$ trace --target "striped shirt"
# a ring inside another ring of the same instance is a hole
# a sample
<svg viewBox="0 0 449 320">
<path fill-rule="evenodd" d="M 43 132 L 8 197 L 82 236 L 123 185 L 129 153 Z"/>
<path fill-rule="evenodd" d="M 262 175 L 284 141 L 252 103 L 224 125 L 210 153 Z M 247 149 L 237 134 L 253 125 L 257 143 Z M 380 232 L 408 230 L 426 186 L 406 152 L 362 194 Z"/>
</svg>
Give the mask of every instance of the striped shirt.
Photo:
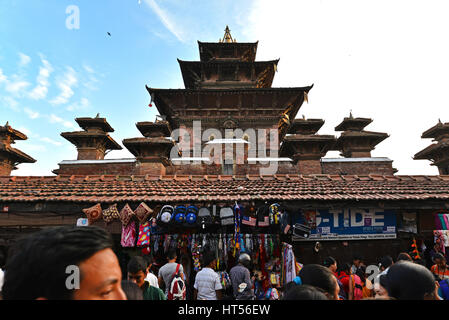
<svg viewBox="0 0 449 320">
<path fill-rule="evenodd" d="M 199 300 L 217 300 L 216 290 L 221 290 L 222 288 L 221 282 L 219 276 L 215 271 L 210 268 L 206 267 L 197 273 L 195 279 L 194 288 L 198 291 L 197 298 Z"/>
</svg>

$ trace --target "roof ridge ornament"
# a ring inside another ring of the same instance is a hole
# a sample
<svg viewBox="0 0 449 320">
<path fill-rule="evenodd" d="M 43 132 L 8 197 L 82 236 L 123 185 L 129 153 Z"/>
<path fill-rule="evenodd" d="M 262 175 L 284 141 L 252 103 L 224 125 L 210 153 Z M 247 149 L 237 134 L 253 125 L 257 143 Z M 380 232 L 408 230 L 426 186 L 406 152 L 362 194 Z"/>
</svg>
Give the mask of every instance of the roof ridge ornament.
<svg viewBox="0 0 449 320">
<path fill-rule="evenodd" d="M 230 30 L 227 24 L 226 26 L 225 33 L 223 39 L 220 39 L 219 42 L 222 43 L 229 43 L 236 42 L 236 39 L 233 39 L 231 35 Z"/>
</svg>

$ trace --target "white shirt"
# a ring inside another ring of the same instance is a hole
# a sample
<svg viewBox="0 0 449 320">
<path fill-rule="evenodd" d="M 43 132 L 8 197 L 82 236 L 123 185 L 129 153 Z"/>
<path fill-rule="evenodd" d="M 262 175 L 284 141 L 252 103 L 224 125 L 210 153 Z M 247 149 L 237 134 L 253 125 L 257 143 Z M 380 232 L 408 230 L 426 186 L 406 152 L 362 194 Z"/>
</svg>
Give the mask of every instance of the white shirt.
<svg viewBox="0 0 449 320">
<path fill-rule="evenodd" d="M 158 279 L 153 273 L 149 272 L 148 273 L 145 279 L 145 280 L 149 282 L 150 285 L 154 287 L 159 288 Z"/>
<path fill-rule="evenodd" d="M 222 287 L 219 275 L 215 271 L 210 268 L 206 267 L 197 273 L 195 280 L 194 288 L 198 291 L 197 298 L 199 300 L 217 300 L 216 290 L 221 290 Z"/>
</svg>

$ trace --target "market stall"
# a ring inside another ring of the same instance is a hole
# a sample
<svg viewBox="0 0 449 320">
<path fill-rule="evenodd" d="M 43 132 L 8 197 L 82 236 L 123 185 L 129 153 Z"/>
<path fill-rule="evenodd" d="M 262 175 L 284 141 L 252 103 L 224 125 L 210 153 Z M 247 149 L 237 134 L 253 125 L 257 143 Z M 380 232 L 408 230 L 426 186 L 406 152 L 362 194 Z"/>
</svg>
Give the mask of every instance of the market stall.
<svg viewBox="0 0 449 320">
<path fill-rule="evenodd" d="M 142 201 L 134 210 L 128 203 L 119 208 L 116 203 L 103 210 L 100 203 L 82 210 L 88 218 L 79 220 L 79 224 L 95 225 L 102 221 L 105 226 L 121 222 L 120 246 L 122 251 L 129 251 L 130 255 L 151 255 L 156 262 L 156 269 L 166 262 L 165 257 L 170 250 L 177 250 L 178 262 L 182 263 L 186 272 L 186 284 L 193 286 L 194 276 L 201 268 L 201 255 L 208 250 L 214 252 L 216 257 L 216 270 L 220 276 L 226 295 L 233 295 L 228 271 L 236 264 L 240 253 L 248 253 L 252 259 L 251 274 L 256 278 L 254 289 L 257 299 L 278 299 L 285 284 L 293 280 L 301 266 L 296 260 L 291 243 L 292 235 L 308 237 L 307 227 L 293 224 L 302 213 L 300 209 L 289 208 L 277 203 L 257 203 L 253 202 L 209 204 L 205 203 L 195 204 L 163 204 L 150 207 Z"/>
</svg>

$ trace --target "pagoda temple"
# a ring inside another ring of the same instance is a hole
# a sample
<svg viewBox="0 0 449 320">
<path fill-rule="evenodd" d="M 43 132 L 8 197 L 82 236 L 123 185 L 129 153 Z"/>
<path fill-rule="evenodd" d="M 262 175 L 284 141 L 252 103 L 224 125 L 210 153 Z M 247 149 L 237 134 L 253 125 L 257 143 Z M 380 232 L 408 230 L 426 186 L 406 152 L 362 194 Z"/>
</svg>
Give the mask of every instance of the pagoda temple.
<svg viewBox="0 0 449 320">
<path fill-rule="evenodd" d="M 257 161 L 262 159 L 271 162 L 286 162 L 285 167 L 292 172 L 296 171 L 287 158 L 278 158 L 279 145 L 285 135 L 290 124 L 290 119 L 294 119 L 312 86 L 287 88 L 273 88 L 272 83 L 279 60 L 255 61 L 258 42 L 250 43 L 239 43 L 232 37 L 227 26 L 223 39 L 216 43 L 198 42 L 200 57 L 200 61 L 186 61 L 178 60 L 186 89 L 161 89 L 146 87 L 159 112 L 169 123 L 171 128 L 180 130 L 188 134 L 190 139 L 187 144 L 180 138 L 178 145 L 183 158 L 171 160 L 183 163 L 182 169 L 178 167 L 171 172 L 188 174 L 192 172 L 203 174 L 246 174 L 257 171 L 262 165 Z M 233 163 L 215 163 L 208 165 L 197 161 L 185 162 L 191 159 L 208 161 L 208 155 L 195 153 L 194 145 L 200 146 L 200 150 L 213 143 L 225 149 L 243 145 L 243 163 L 237 163 L 234 152 Z M 266 136 L 242 141 L 247 130 L 266 130 Z M 261 156 L 255 149 L 265 144 L 265 153 Z M 201 126 L 200 132 L 195 135 L 194 128 L 195 122 Z M 279 135 L 275 137 L 269 133 L 270 129 L 277 130 Z M 237 129 L 243 133 L 237 137 L 232 131 Z M 215 132 L 205 137 L 208 132 Z M 277 140 L 270 143 L 270 138 Z M 269 156 L 275 152 L 275 156 Z"/>
<path fill-rule="evenodd" d="M 12 170 L 18 169 L 15 166 L 21 163 L 33 163 L 37 161 L 32 157 L 19 150 L 10 146 L 14 144 L 16 140 L 27 140 L 27 136 L 21 132 L 12 128 L 8 122 L 4 126 L 0 126 L 0 175 L 10 175 Z"/>
<path fill-rule="evenodd" d="M 421 137 L 430 139 L 431 138 L 436 142 L 414 155 L 414 160 L 420 160 L 424 159 L 432 161 L 432 165 L 437 166 L 440 174 L 445 175 L 449 174 L 449 123 L 443 123 L 439 120 L 438 124 L 427 130 L 423 133 Z"/>
</svg>

